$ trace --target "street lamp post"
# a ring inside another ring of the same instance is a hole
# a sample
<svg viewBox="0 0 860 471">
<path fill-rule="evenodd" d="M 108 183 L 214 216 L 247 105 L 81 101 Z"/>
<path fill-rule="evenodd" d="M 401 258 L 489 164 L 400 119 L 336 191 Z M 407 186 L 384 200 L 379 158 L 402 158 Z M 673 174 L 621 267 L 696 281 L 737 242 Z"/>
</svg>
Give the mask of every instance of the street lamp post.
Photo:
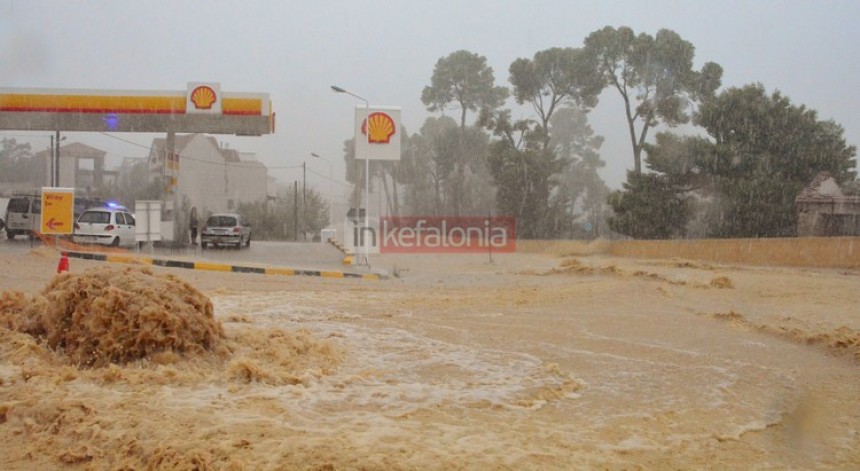
<svg viewBox="0 0 860 471">
<path fill-rule="evenodd" d="M 365 105 L 365 134 L 366 138 L 365 155 L 365 207 L 364 228 L 361 232 L 362 236 L 362 243 L 365 254 L 365 263 L 370 267 L 369 258 L 369 249 L 367 245 L 367 239 L 363 231 L 369 229 L 369 219 L 368 215 L 369 211 L 369 148 L 370 140 L 369 135 L 370 131 L 369 126 L 369 116 L 370 112 L 369 101 L 365 98 L 348 91 L 340 87 L 332 85 L 330 88 L 337 93 L 343 93 L 364 101 Z"/>
</svg>

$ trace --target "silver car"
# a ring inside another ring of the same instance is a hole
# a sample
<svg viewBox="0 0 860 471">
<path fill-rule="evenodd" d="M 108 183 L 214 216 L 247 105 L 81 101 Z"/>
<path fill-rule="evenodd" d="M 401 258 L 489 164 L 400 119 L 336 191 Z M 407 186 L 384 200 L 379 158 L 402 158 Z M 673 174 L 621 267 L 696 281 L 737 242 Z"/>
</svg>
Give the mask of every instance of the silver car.
<svg viewBox="0 0 860 471">
<path fill-rule="evenodd" d="M 210 216 L 206 221 L 201 233 L 201 248 L 207 248 L 208 245 L 219 246 L 234 246 L 238 248 L 250 246 L 251 240 L 251 227 L 243 223 L 242 219 L 238 214 L 230 213 L 218 213 Z"/>
</svg>

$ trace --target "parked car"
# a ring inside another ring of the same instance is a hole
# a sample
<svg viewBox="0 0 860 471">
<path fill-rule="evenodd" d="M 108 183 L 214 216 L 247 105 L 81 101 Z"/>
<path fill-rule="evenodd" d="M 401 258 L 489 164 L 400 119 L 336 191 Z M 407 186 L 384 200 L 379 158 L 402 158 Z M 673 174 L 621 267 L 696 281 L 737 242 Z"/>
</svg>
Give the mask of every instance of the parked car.
<svg viewBox="0 0 860 471">
<path fill-rule="evenodd" d="M 225 213 L 212 214 L 207 220 L 201 233 L 201 248 L 207 248 L 208 245 L 218 246 L 223 245 L 231 245 L 237 248 L 246 247 L 250 246 L 251 240 L 251 230 L 250 226 L 244 224 L 239 214 Z"/>
<path fill-rule="evenodd" d="M 41 213 L 41 196 L 35 195 L 16 195 L 9 199 L 6 210 L 4 222 L 7 238 L 11 240 L 18 235 L 27 235 L 32 237 L 39 228 Z"/>
<path fill-rule="evenodd" d="M 135 244 L 135 217 L 123 206 L 109 204 L 103 207 L 87 209 L 81 213 L 75 224 L 72 238 L 73 242 L 80 244 L 97 244 L 113 246 L 130 246 Z"/>
</svg>

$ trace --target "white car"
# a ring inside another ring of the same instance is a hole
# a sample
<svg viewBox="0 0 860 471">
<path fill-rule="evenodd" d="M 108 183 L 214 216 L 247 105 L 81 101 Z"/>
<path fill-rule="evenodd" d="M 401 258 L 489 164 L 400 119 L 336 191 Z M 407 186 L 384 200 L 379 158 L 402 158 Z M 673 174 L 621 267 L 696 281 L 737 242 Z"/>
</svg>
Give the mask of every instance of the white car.
<svg viewBox="0 0 860 471">
<path fill-rule="evenodd" d="M 83 244 L 97 244 L 113 246 L 133 246 L 135 242 L 135 219 L 124 206 L 108 205 L 103 207 L 86 209 L 78 218 L 75 224 L 72 239 L 74 243 Z"/>
</svg>

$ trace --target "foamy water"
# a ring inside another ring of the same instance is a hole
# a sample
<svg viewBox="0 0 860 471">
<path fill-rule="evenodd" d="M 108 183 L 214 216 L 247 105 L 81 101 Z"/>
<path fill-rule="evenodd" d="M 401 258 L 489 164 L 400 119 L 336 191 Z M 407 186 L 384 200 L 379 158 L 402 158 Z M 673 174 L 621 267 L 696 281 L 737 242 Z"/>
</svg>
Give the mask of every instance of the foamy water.
<svg viewBox="0 0 860 471">
<path fill-rule="evenodd" d="M 556 391 L 559 398 L 576 399 L 577 379 L 560 372 L 534 356 L 514 351 L 489 350 L 444 342 L 400 329 L 364 327 L 341 321 L 361 318 L 357 315 L 297 303 L 295 293 L 283 294 L 220 296 L 213 299 L 217 315 L 222 316 L 239 313 L 249 315 L 254 326 L 264 329 L 271 326 L 309 329 L 318 337 L 331 339 L 347 352 L 345 362 L 337 373 L 313 385 L 294 406 L 308 409 L 321 408 L 333 413 L 344 404 L 360 409 L 367 408 L 395 417 L 409 414 L 421 408 L 429 408 L 445 405 L 451 407 L 540 408 L 547 400 L 533 398 L 532 391 L 544 389 Z"/>
<path fill-rule="evenodd" d="M 581 329 L 576 335 L 599 348 L 536 342 L 529 352 L 516 348 L 496 349 L 460 341 L 442 341 L 437 328 L 434 335 L 422 335 L 422 320 L 394 294 L 388 293 L 350 309 L 351 294 L 288 293 L 222 295 L 213 299 L 217 317 L 244 314 L 255 328 L 309 329 L 317 338 L 329 339 L 344 351 L 344 361 L 333 373 L 299 386 L 268 390 L 267 395 L 287 408 L 294 419 L 302 417 L 300 428 L 323 434 L 344 433 L 353 441 L 431 444 L 467 456 L 510 445 L 502 464 L 532 463 L 536 448 L 556 457 L 568 450 L 586 465 L 593 454 L 624 456 L 697 449 L 705 455 L 708 449 L 778 425 L 798 407 L 799 386 L 793 370 L 769 366 L 755 360 L 758 354 L 771 348 L 770 343 L 744 340 L 738 344 L 749 353 L 714 359 L 706 351 L 629 336 L 614 337 Z M 365 321 L 360 313 L 371 304 L 411 325 L 408 330 Z M 517 425 L 507 429 L 491 422 L 479 434 L 462 424 L 487 415 L 506 414 Z M 567 358 L 582 367 L 581 375 L 542 358 L 533 352 L 552 352 L 552 357 Z M 504 312 L 480 311 L 466 315 L 498 323 Z M 459 328 L 446 325 L 444 338 L 459 339 L 469 338 Z M 408 420 L 428 416 L 433 420 Z M 403 438 L 418 433 L 420 438 Z"/>
</svg>

